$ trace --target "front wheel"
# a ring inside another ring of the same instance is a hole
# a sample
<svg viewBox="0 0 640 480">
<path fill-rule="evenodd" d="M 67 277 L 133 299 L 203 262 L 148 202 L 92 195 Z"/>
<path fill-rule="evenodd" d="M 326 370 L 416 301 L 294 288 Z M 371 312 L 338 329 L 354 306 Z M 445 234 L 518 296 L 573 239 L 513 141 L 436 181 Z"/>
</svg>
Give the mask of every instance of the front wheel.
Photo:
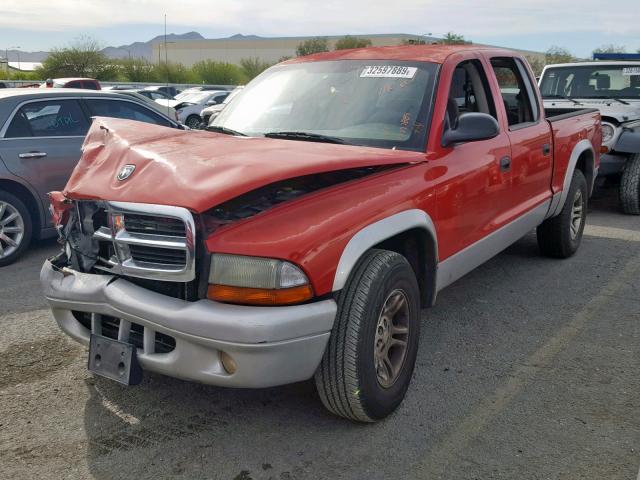
<svg viewBox="0 0 640 480">
<path fill-rule="evenodd" d="M 370 250 L 360 261 L 338 299 L 338 311 L 329 342 L 322 361 L 315 375 L 316 388 L 325 407 L 336 415 L 362 422 L 374 422 L 387 416 L 397 408 L 404 398 L 410 382 L 417 354 L 420 325 L 420 302 L 418 285 L 412 268 L 401 254 L 385 250 Z"/>
<path fill-rule="evenodd" d="M 619 189 L 619 198 L 622 211 L 627 214 L 640 215 L 640 154 L 635 154 L 629 157 L 625 165 L 625 169 L 621 177 Z"/>
<path fill-rule="evenodd" d="M 193 129 L 197 129 L 201 126 L 200 125 L 202 122 L 199 116 L 197 115 L 190 115 L 186 120 L 185 124 L 190 128 Z"/>
<path fill-rule="evenodd" d="M 587 182 L 581 170 L 576 170 L 573 175 L 569 190 L 563 207 L 560 214 L 543 222 L 537 229 L 537 238 L 539 247 L 543 254 L 557 258 L 567 258 L 573 255 L 579 248 L 586 222 L 588 195 Z"/>
<path fill-rule="evenodd" d="M 10 264 L 19 258 L 29 245 L 32 235 L 32 222 L 28 209 L 20 199 L 9 193 L 0 191 L 0 267 Z"/>
</svg>

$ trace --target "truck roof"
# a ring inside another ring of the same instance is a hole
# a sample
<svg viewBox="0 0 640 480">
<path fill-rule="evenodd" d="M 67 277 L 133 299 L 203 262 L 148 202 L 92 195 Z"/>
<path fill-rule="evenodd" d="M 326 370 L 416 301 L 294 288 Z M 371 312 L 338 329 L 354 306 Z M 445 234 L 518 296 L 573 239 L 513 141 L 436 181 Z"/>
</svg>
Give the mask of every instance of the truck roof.
<svg viewBox="0 0 640 480">
<path fill-rule="evenodd" d="M 450 56 L 455 54 L 469 51 L 498 53 L 503 55 L 520 56 L 517 52 L 505 49 L 468 44 L 470 45 L 409 45 L 378 47 L 373 47 L 326 52 L 310 55 L 289 60 L 284 63 L 293 63 L 328 60 L 392 60 L 429 62 L 441 64 Z"/>
</svg>

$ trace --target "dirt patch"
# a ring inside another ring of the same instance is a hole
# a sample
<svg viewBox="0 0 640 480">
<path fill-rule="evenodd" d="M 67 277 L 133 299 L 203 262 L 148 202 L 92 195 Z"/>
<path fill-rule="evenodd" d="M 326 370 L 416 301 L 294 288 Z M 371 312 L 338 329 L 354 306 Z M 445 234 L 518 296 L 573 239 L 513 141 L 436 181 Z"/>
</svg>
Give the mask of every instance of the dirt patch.
<svg viewBox="0 0 640 480">
<path fill-rule="evenodd" d="M 4 362 L 0 363 L 0 388 L 21 383 L 32 383 L 66 366 L 83 353 L 82 347 L 71 343 L 63 337 L 51 336 L 36 341 L 16 344 L 10 346 L 3 353 Z"/>
</svg>

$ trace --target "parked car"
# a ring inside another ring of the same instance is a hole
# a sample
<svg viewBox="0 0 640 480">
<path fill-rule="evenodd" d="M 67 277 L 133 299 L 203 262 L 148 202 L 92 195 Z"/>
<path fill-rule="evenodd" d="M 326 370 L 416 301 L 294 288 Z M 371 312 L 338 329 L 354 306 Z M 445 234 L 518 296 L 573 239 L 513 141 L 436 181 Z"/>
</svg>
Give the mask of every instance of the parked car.
<svg viewBox="0 0 640 480">
<path fill-rule="evenodd" d="M 559 113 L 572 110 L 578 107 L 588 107 L 600 109 L 603 121 L 603 145 L 605 149 L 599 174 L 603 176 L 620 176 L 619 198 L 622 210 L 628 214 L 640 215 L 640 124 L 640 62 L 622 61 L 598 61 L 551 65 L 545 67 L 540 82 L 545 108 L 551 108 Z"/>
<path fill-rule="evenodd" d="M 4 82 L 0 82 L 0 88 L 8 88 L 7 84 Z"/>
<path fill-rule="evenodd" d="M 202 122 L 200 114 L 204 106 L 214 105 L 223 102 L 231 92 L 227 91 L 197 91 L 195 92 L 184 92 L 178 95 L 175 100 L 158 99 L 156 102 L 164 106 L 169 106 L 174 107 L 178 115 L 179 121 L 193 129 L 200 127 Z"/>
<path fill-rule="evenodd" d="M 179 124 L 156 109 L 149 108 L 145 102 L 115 93 L 65 89 L 3 89 L 0 93 L 0 267 L 15 261 L 25 250 L 33 237 L 40 238 L 55 236 L 48 205 L 47 193 L 63 187 L 81 155 L 81 146 L 93 116 L 124 118 L 176 128 Z"/>
<path fill-rule="evenodd" d="M 58 78 L 53 80 L 53 88 L 69 88 L 82 89 L 97 90 L 101 90 L 101 86 L 98 80 L 93 79 L 89 78 Z M 45 83 L 41 84 L 39 88 L 48 88 L 45 81 Z"/>
<path fill-rule="evenodd" d="M 212 105 L 208 106 L 201 111 L 200 116 L 204 125 L 205 126 L 209 125 L 210 122 L 217 117 L 222 110 L 229 102 L 241 92 L 244 86 L 237 86 L 234 90 L 230 92 L 228 96 L 221 102 L 216 101 L 216 103 Z"/>
<path fill-rule="evenodd" d="M 153 100 L 148 96 L 141 93 L 140 90 L 118 90 L 116 93 L 135 98 L 140 101 L 144 103 L 148 106 L 173 119 L 179 122 L 177 113 L 173 107 L 163 106 L 159 104 Z"/>
<path fill-rule="evenodd" d="M 89 370 L 125 384 L 139 383 L 143 369 L 198 382 L 229 387 L 269 387 L 313 378 L 325 407 L 338 415 L 362 422 L 377 421 L 397 409 L 409 386 L 418 348 L 421 307 L 433 306 L 438 292 L 537 227 L 538 243 L 543 254 L 564 259 L 579 250 L 589 199 L 598 166 L 602 135 L 599 111 L 585 108 L 555 117 L 546 116 L 532 72 L 520 53 L 474 46 L 413 46 L 354 49 L 299 57 L 269 69 L 253 80 L 204 132 L 186 132 L 110 119 L 95 120 L 86 140 L 87 149 L 64 190 L 50 195 L 64 249 L 41 269 L 41 284 L 60 329 L 89 348 Z"/>
<path fill-rule="evenodd" d="M 149 86 L 145 87 L 145 90 L 152 91 L 157 91 L 166 94 L 168 97 L 173 98 L 181 92 L 175 87 L 171 85 L 161 85 L 159 86 Z"/>
</svg>

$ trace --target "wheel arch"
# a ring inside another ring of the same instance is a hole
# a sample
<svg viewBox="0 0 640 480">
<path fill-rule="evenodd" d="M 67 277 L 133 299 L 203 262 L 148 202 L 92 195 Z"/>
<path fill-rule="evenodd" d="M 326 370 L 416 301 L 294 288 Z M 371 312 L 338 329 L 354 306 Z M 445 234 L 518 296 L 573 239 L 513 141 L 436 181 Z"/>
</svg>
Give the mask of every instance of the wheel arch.
<svg viewBox="0 0 640 480">
<path fill-rule="evenodd" d="M 435 300 L 436 292 L 436 277 L 438 258 L 438 247 L 435 226 L 430 216 L 424 211 L 417 209 L 413 209 L 400 212 L 370 224 L 363 228 L 352 237 L 343 251 L 339 261 L 335 276 L 332 291 L 339 291 L 345 286 L 348 279 L 355 266 L 363 255 L 372 248 L 379 248 L 397 252 L 404 256 L 410 264 L 416 275 L 421 294 L 421 302 L 423 306 L 431 306 Z"/>
<path fill-rule="evenodd" d="M 569 159 L 568 165 L 563 182 L 563 191 L 556 195 L 550 208 L 548 218 L 558 215 L 561 211 L 567 197 L 573 175 L 576 169 L 581 170 L 587 180 L 588 192 L 590 197 L 593 192 L 594 186 L 597 173 L 595 167 L 595 151 L 591 143 L 588 139 L 583 139 L 575 145 Z"/>
<path fill-rule="evenodd" d="M 30 188 L 19 182 L 13 180 L 0 178 L 0 191 L 5 191 L 19 198 L 24 203 L 32 217 L 33 229 L 33 233 L 35 237 L 39 237 L 41 233 L 44 224 L 43 217 L 44 214 L 41 203 L 38 199 L 36 195 L 32 192 Z"/>
</svg>

